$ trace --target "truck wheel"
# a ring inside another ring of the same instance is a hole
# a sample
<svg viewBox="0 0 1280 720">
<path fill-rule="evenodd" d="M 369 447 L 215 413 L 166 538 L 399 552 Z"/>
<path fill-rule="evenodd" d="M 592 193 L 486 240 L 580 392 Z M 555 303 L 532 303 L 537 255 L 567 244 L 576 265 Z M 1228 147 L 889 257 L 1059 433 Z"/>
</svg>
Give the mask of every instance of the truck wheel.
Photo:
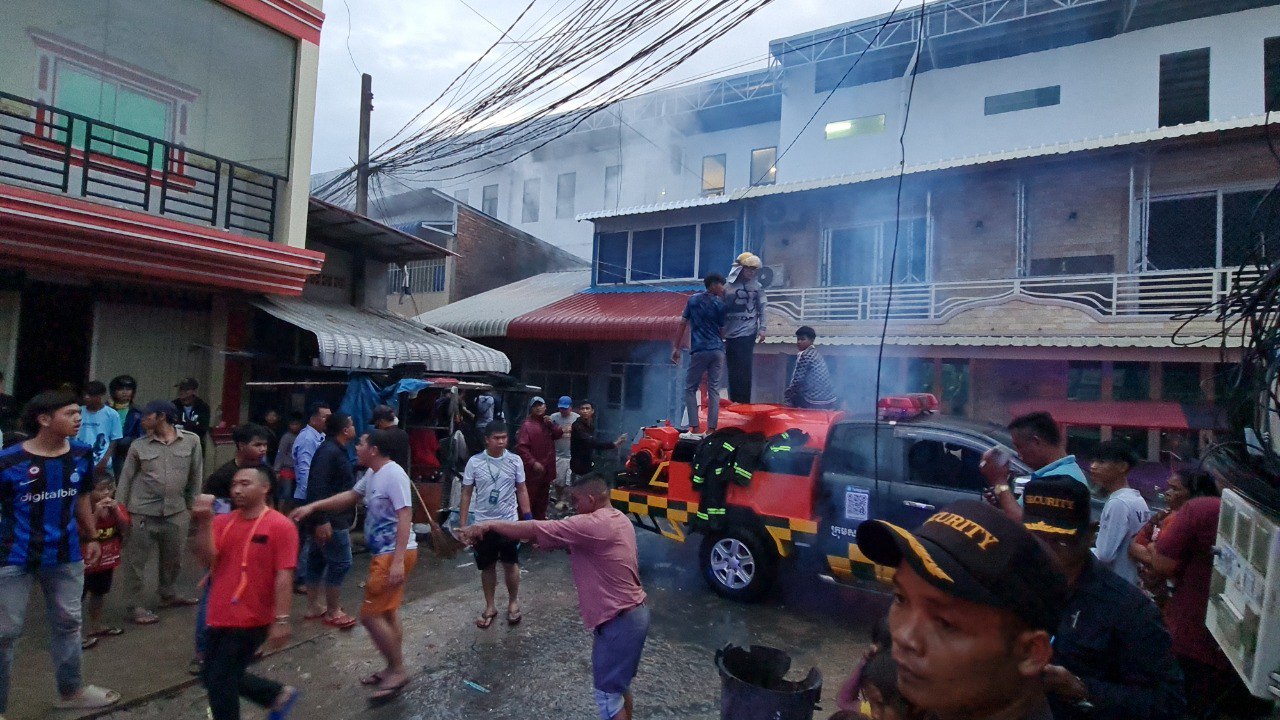
<svg viewBox="0 0 1280 720">
<path fill-rule="evenodd" d="M 755 531 L 739 526 L 720 533 L 707 534 L 701 543 L 700 563 L 703 576 L 713 591 L 725 598 L 746 602 L 756 601 L 766 592 L 775 580 L 777 568 L 777 551 Z"/>
</svg>

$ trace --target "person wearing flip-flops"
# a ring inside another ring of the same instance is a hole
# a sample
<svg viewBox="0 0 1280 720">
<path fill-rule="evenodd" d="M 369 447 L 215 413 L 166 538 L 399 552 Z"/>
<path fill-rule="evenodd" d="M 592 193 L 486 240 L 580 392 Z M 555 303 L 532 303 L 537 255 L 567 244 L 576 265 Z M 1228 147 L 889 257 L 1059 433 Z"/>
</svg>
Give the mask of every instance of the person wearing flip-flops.
<svg viewBox="0 0 1280 720">
<path fill-rule="evenodd" d="M 0 451 L 0 517 L 6 518 L 0 529 L 0 720 L 7 709 L 14 646 L 22 631 L 33 584 L 39 584 L 46 600 L 50 652 L 59 699 L 54 703 L 57 709 L 98 709 L 119 702 L 119 693 L 82 682 L 81 612 L 85 562 L 98 562 L 101 552 L 90 494 L 92 478 L 90 448 L 73 440 L 82 422 L 78 398 L 69 392 L 42 392 L 27 403 L 21 416 L 29 439 Z"/>
<path fill-rule="evenodd" d="M 130 523 L 129 515 L 114 499 L 115 482 L 107 472 L 96 472 L 93 488 L 90 494 L 90 503 L 94 511 L 96 527 L 95 539 L 101 549 L 97 563 L 86 563 L 82 598 L 88 618 L 82 641 L 82 649 L 90 649 L 96 646 L 102 638 L 123 635 L 123 629 L 117 626 L 104 626 L 102 622 L 106 596 L 111 589 L 114 570 L 120 563 L 123 539 L 127 533 Z"/>
<path fill-rule="evenodd" d="M 212 720 L 239 720 L 241 696 L 268 710 L 270 720 L 286 719 L 300 698 L 300 690 L 246 671 L 262 646 L 270 653 L 283 649 L 292 636 L 291 613 L 293 577 L 298 555 L 298 530 L 284 515 L 269 507 L 266 500 L 271 492 L 271 478 L 265 466 L 238 469 L 233 478 L 231 490 L 234 512 L 214 516 L 214 495 L 200 494 L 192 504 L 192 517 L 197 526 L 192 546 L 195 554 L 209 569 L 212 577 L 207 614 L 208 633 L 206 653 L 201 675 L 207 694 Z"/>
<path fill-rule="evenodd" d="M 506 450 L 509 438 L 505 423 L 491 423 L 486 430 L 485 451 L 470 458 L 464 470 L 459 515 L 459 531 L 471 524 L 493 521 L 512 521 L 532 518 L 529 493 L 527 489 L 523 464 L 520 457 Z M 485 607 L 475 623 L 479 629 L 489 629 L 498 614 L 496 606 L 497 564 L 502 563 L 508 596 L 507 623 L 513 626 L 519 624 L 522 618 L 518 596 L 520 582 L 519 541 L 506 539 L 496 534 L 478 540 L 473 549 L 476 567 L 481 573 Z"/>
<path fill-rule="evenodd" d="M 350 528 L 354 520 L 354 509 L 348 509 L 330 513 L 316 512 L 300 528 L 300 533 L 305 539 L 300 568 L 307 597 L 306 620 L 320 620 L 327 626 L 343 630 L 353 629 L 359 622 L 342 610 L 341 603 L 342 585 L 352 565 Z M 322 500 L 352 489 L 355 483 L 354 471 L 345 449 L 357 437 L 353 418 L 346 413 L 335 412 L 326 419 L 325 439 L 312 458 L 307 487 L 307 503 Z"/>
<path fill-rule="evenodd" d="M 412 528 L 413 505 L 411 484 L 407 472 L 391 458 L 399 446 L 396 439 L 386 431 L 372 430 L 363 436 L 356 446 L 357 462 L 370 470 L 351 489 L 295 509 L 289 516 L 299 524 L 316 512 L 332 513 L 352 508 L 363 499 L 366 508 L 364 534 L 372 557 L 361 613 L 361 621 L 386 664 L 385 668 L 361 679 L 361 685 L 376 686 L 369 700 L 375 704 L 385 703 L 397 697 L 409 683 L 410 677 L 403 660 L 403 629 L 398 612 L 404 598 L 406 579 L 416 563 L 418 552 Z"/>
</svg>

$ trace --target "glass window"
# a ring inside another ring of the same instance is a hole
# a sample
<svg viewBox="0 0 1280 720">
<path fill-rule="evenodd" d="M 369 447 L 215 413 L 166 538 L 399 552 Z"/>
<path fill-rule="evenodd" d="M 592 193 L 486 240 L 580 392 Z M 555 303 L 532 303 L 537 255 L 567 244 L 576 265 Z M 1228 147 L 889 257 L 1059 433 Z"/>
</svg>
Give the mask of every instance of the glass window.
<svg viewBox="0 0 1280 720">
<path fill-rule="evenodd" d="M 1066 449 L 1068 453 L 1075 455 L 1079 458 L 1090 458 L 1095 448 L 1101 443 L 1101 426 L 1067 426 L 1066 431 L 1067 440 Z"/>
<path fill-rule="evenodd" d="M 723 193 L 725 189 L 726 165 L 726 154 L 704 156 L 703 158 L 702 175 L 702 194 L 711 195 Z"/>
<path fill-rule="evenodd" d="M 1160 55 L 1159 98 L 1159 126 L 1163 127 L 1210 120 L 1209 88 L 1210 80 L 1210 49 L 1204 48 L 1189 51 Z"/>
<path fill-rule="evenodd" d="M 942 361 L 942 378 L 941 399 L 944 412 L 958 416 L 966 416 L 969 397 L 970 374 L 969 361 L 964 359 L 947 359 Z"/>
<path fill-rule="evenodd" d="M 482 200 L 481 211 L 490 216 L 496 218 L 498 213 L 498 194 L 499 186 L 496 184 L 484 186 L 482 190 Z"/>
<path fill-rule="evenodd" d="M 1193 430 L 1162 430 L 1160 434 L 1160 456 L 1159 461 L 1163 464 L 1194 461 L 1198 458 L 1200 453 L 1199 448 L 1200 442 L 1199 431 Z"/>
<path fill-rule="evenodd" d="M 694 277 L 697 236 L 696 226 L 691 225 L 665 228 L 663 232 L 662 277 L 666 279 L 681 279 Z"/>
<path fill-rule="evenodd" d="M 604 200 L 604 207 L 607 209 L 619 207 L 621 200 L 621 187 L 622 165 L 613 165 L 605 167 Z"/>
<path fill-rule="evenodd" d="M 1126 445 L 1138 456 L 1139 460 L 1148 460 L 1150 451 L 1149 445 L 1150 431 L 1146 428 L 1119 428 L 1113 428 L 1112 435 L 1112 440 Z"/>
<path fill-rule="evenodd" d="M 904 218 L 900 223 L 888 222 L 883 225 L 881 255 L 882 259 L 881 282 L 888 276 L 892 264 L 895 282 L 925 282 L 927 278 L 927 224 L 923 218 Z M 893 255 L 895 239 L 898 247 L 896 260 Z"/>
<path fill-rule="evenodd" d="M 703 277 L 712 272 L 728 273 L 737 254 L 736 249 L 735 224 L 733 221 L 713 223 L 705 223 L 700 226 L 700 243 L 698 276 Z"/>
<path fill-rule="evenodd" d="M 522 223 L 535 223 L 539 221 L 540 178 L 530 178 L 525 180 L 523 184 L 522 211 L 521 219 Z"/>
<path fill-rule="evenodd" d="M 1264 40 L 1264 99 L 1265 111 L 1274 112 L 1280 111 L 1280 37 L 1272 37 Z"/>
<path fill-rule="evenodd" d="M 1068 399 L 1090 401 L 1101 399 L 1102 362 L 1089 361 L 1070 361 L 1068 369 Z"/>
<path fill-rule="evenodd" d="M 1061 87 L 1056 85 L 996 95 L 986 97 L 984 103 L 984 114 L 989 116 L 999 114 L 1056 105 L 1060 103 Z"/>
<path fill-rule="evenodd" d="M 1189 403 L 1198 403 L 1204 401 L 1204 394 L 1201 388 L 1200 379 L 1200 365 L 1196 363 L 1162 363 L 1162 400 Z"/>
<path fill-rule="evenodd" d="M 662 229 L 657 229 L 633 232 L 631 241 L 630 281 L 648 281 L 660 279 L 661 275 L 662 251 Z"/>
<path fill-rule="evenodd" d="M 1154 270 L 1212 268 L 1216 265 L 1217 220 L 1217 195 L 1195 196 L 1150 201 L 1147 259 Z"/>
<path fill-rule="evenodd" d="M 824 127 L 825 140 L 833 140 L 863 135 L 877 134 L 885 130 L 885 114 L 880 114 L 829 123 Z"/>
<path fill-rule="evenodd" d="M 1113 366 L 1113 399 L 1119 401 L 1145 401 L 1151 399 L 1150 386 L 1150 364 L 1143 362 L 1115 362 Z"/>
<path fill-rule="evenodd" d="M 776 167 L 777 147 L 769 147 L 753 150 L 751 157 L 751 176 L 750 181 L 752 186 L 771 185 L 776 184 Z"/>
<path fill-rule="evenodd" d="M 915 358 L 908 359 L 905 393 L 935 393 L 934 378 L 935 363 L 933 359 Z"/>
<path fill-rule="evenodd" d="M 1222 211 L 1222 267 L 1237 267 L 1247 262 L 1269 265 L 1268 259 L 1277 257 L 1275 246 L 1269 247 L 1263 242 L 1262 229 L 1266 224 L 1256 222 L 1258 208 L 1267 191 L 1260 190 L 1223 194 Z"/>
<path fill-rule="evenodd" d="M 623 231 L 613 233 L 601 233 L 597 235 L 597 257 L 596 280 L 597 284 L 615 284 L 625 282 L 628 256 L 628 234 Z"/>
<path fill-rule="evenodd" d="M 916 484 L 959 490 L 981 492 L 987 485 L 979 470 L 981 455 L 977 450 L 951 443 L 923 439 L 912 442 L 907 453 L 908 482 Z"/>
<path fill-rule="evenodd" d="M 874 446 L 877 434 L 874 426 L 866 424 L 842 424 L 834 427 L 822 460 L 824 471 L 866 477 L 877 477 L 884 481 L 899 481 L 903 450 L 903 442 L 888 428 L 882 426 L 879 432 L 879 473 L 876 472 L 876 450 Z"/>
<path fill-rule="evenodd" d="M 576 173 L 563 173 L 557 177 L 556 219 L 572 219 L 575 214 L 576 188 Z"/>
</svg>

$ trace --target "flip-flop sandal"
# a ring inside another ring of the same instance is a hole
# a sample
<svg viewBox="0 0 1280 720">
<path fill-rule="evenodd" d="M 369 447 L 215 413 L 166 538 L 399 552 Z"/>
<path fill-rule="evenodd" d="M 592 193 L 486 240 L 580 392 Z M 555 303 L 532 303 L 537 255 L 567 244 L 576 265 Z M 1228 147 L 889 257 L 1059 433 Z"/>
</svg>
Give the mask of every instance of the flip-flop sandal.
<svg viewBox="0 0 1280 720">
<path fill-rule="evenodd" d="M 99 642 L 99 637 L 89 636 L 82 639 L 82 650 L 88 650 L 95 647 Z"/>
<path fill-rule="evenodd" d="M 382 681 L 382 675 L 380 670 L 360 679 L 360 684 L 366 686 L 380 685 Z"/>
<path fill-rule="evenodd" d="M 409 683 L 409 679 L 405 679 L 404 681 L 393 686 L 389 687 L 385 687 L 379 686 L 377 690 L 369 697 L 369 703 L 373 705 L 381 705 L 389 702 L 399 696 Z"/>
<path fill-rule="evenodd" d="M 301 691 L 296 688 L 289 688 L 290 694 L 280 707 L 272 709 L 268 715 L 268 720 L 286 720 L 301 696 Z"/>
<path fill-rule="evenodd" d="M 348 615 L 344 612 L 340 612 L 324 619 L 323 622 L 326 626 L 333 627 L 340 630 L 349 630 L 355 627 L 359 623 L 356 619 Z"/>
<path fill-rule="evenodd" d="M 477 618 L 475 622 L 476 626 L 480 629 L 489 629 L 496 618 L 498 613 L 496 611 L 491 614 L 486 612 Z"/>
<path fill-rule="evenodd" d="M 143 610 L 134 613 L 130 619 L 131 622 L 138 625 L 152 625 L 159 622 L 159 617 L 149 611 Z"/>
<path fill-rule="evenodd" d="M 514 613 L 508 612 L 507 615 L 507 625 L 513 627 L 519 625 L 522 620 L 522 614 L 519 610 Z"/>
<path fill-rule="evenodd" d="M 89 634 L 92 637 L 110 637 L 122 635 L 124 632 L 123 628 L 117 627 L 108 627 Z"/>
<path fill-rule="evenodd" d="M 88 710 L 104 708 L 119 702 L 121 696 L 118 692 L 92 685 L 84 685 L 79 694 L 71 700 L 59 699 L 54 704 L 55 709 L 64 710 L 69 709 Z"/>
</svg>

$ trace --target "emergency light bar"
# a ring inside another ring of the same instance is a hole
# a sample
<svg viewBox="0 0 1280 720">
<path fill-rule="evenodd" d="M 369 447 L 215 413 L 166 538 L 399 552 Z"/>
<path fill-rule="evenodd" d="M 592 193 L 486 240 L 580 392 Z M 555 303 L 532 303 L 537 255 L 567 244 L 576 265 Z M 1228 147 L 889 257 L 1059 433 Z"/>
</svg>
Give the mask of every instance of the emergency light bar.
<svg viewBox="0 0 1280 720">
<path fill-rule="evenodd" d="M 936 396 L 928 393 L 912 393 L 908 394 L 882 397 L 877 403 L 877 412 L 881 420 L 902 420 L 916 417 L 928 413 L 936 412 L 940 405 Z"/>
</svg>

